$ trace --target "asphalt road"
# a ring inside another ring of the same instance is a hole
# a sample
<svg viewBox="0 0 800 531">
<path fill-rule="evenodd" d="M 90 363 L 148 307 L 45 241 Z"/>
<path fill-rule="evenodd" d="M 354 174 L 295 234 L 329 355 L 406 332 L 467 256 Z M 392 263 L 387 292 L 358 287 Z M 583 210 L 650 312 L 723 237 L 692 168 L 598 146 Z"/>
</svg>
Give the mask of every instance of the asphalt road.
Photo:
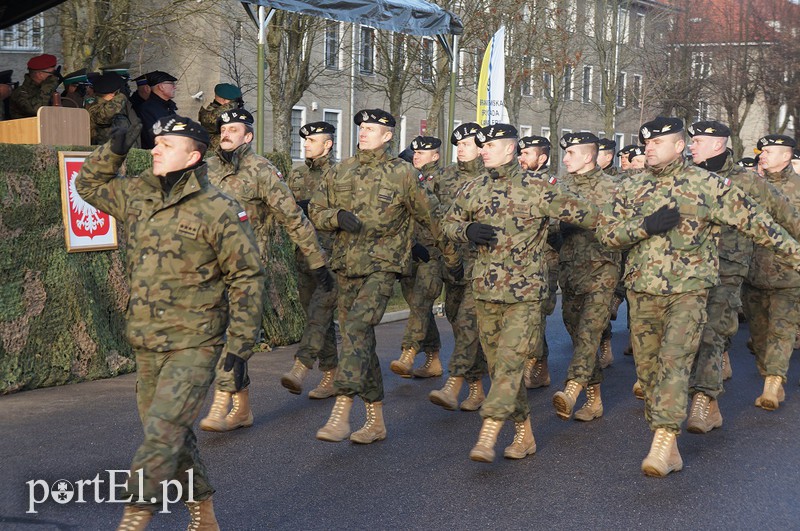
<svg viewBox="0 0 800 531">
<path fill-rule="evenodd" d="M 513 427 L 508 422 L 498 440 L 498 458 L 491 464 L 471 462 L 467 454 L 476 441 L 481 421 L 477 413 L 448 412 L 428 402 L 427 392 L 441 386 L 445 378 L 404 380 L 388 372 L 388 362 L 398 356 L 404 321 L 378 327 L 378 347 L 386 385 L 385 414 L 389 439 L 366 446 L 316 441 L 314 434 L 326 422 L 333 400 L 316 401 L 287 393 L 279 384 L 280 375 L 291 366 L 294 346 L 259 355 L 250 365 L 255 426 L 226 434 L 198 432 L 200 450 L 212 476 L 216 513 L 223 530 L 295 529 L 800 529 L 800 399 L 797 362 L 792 363 L 784 406 L 772 413 L 752 406 L 763 385 L 745 345 L 747 326 L 742 326 L 732 349 L 733 376 L 721 401 L 724 427 L 704 436 L 685 433 L 678 439 L 685 470 L 662 479 L 646 478 L 639 468 L 652 439 L 643 417 L 643 403 L 633 397 L 634 368 L 632 358 L 621 355 L 628 338 L 623 307 L 612 338 L 616 357 L 602 387 L 605 417 L 588 424 L 557 419 L 551 403 L 552 394 L 562 386 L 572 348 L 557 311 L 548 324 L 552 386 L 529 392 L 538 453 L 520 461 L 502 459 L 502 448 L 513 439 Z M 45 483 L 93 479 L 98 474 L 107 481 L 100 496 L 108 498 L 108 470 L 126 470 L 142 437 L 134 399 L 134 374 L 113 379 L 15 394 L 0 399 L 0 529 L 114 529 L 123 510 L 120 504 L 95 503 L 91 487 L 85 491 L 86 503 L 59 504 L 51 500 L 34 506 L 35 514 L 29 512 L 31 484 L 34 500 L 45 497 Z M 151 529 L 184 529 L 189 517 L 183 505 L 175 504 L 169 514 L 157 514 Z M 452 333 L 446 320 L 438 318 L 445 356 L 452 350 Z M 363 423 L 364 407 L 357 402 L 351 423 L 355 430 Z M 310 390 L 319 378 L 318 371 L 307 380 Z"/>
</svg>

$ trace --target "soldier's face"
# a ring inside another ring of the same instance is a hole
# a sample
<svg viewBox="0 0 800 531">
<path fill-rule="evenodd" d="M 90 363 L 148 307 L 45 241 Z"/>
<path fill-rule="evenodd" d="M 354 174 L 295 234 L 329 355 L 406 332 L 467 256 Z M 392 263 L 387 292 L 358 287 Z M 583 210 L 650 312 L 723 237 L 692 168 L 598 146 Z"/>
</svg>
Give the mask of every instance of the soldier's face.
<svg viewBox="0 0 800 531">
<path fill-rule="evenodd" d="M 759 157 L 759 166 L 761 170 L 771 173 L 776 173 L 781 171 L 789 165 L 792 155 L 792 148 L 780 146 L 770 145 L 764 147 Z"/>
<path fill-rule="evenodd" d="M 680 133 L 675 133 L 656 137 L 645 140 L 645 155 L 647 164 L 651 167 L 658 169 L 663 168 L 680 157 L 683 152 L 685 147 L 685 143 Z"/>
<path fill-rule="evenodd" d="M 484 143 L 481 149 L 481 155 L 485 168 L 495 168 L 503 165 L 509 162 L 514 158 L 516 150 L 516 140 L 512 139 L 504 139 L 502 140 L 494 140 Z"/>
<path fill-rule="evenodd" d="M 153 173 L 157 176 L 166 176 L 168 173 L 184 169 L 194 165 L 203 157 L 200 153 L 194 149 L 195 145 L 193 141 L 187 137 L 174 135 L 163 135 L 155 137 L 155 146 L 151 151 L 153 159 Z"/>
<path fill-rule="evenodd" d="M 54 68 L 49 68 L 44 70 L 32 71 L 30 74 L 31 79 L 33 80 L 35 84 L 39 85 L 45 81 L 49 77 L 54 74 L 55 70 Z"/>
<path fill-rule="evenodd" d="M 313 134 L 306 137 L 304 141 L 305 154 L 306 158 L 312 159 L 316 159 L 325 155 L 329 152 L 332 147 L 333 143 L 330 139 L 330 136 L 326 134 Z"/>
<path fill-rule="evenodd" d="M 413 165 L 416 169 L 421 170 L 425 165 L 439 160 L 439 154 L 438 150 L 418 150 L 414 151 L 413 160 Z"/>
<path fill-rule="evenodd" d="M 243 144 L 251 142 L 253 137 L 252 133 L 249 132 L 244 124 L 236 122 L 238 123 L 223 124 L 220 129 L 220 147 L 225 151 L 233 151 Z"/>
<path fill-rule="evenodd" d="M 614 152 L 611 150 L 603 150 L 598 152 L 597 163 L 601 168 L 604 168 L 610 164 L 613 160 L 614 156 Z"/>
<path fill-rule="evenodd" d="M 724 151 L 726 142 L 719 137 L 714 137 L 706 135 L 697 135 L 692 138 L 692 143 L 690 149 L 694 163 L 699 164 L 715 156 L 719 155 Z"/>
<path fill-rule="evenodd" d="M 569 146 L 565 151 L 563 159 L 566 168 L 569 173 L 584 173 L 594 168 L 596 163 L 594 155 L 594 151 L 591 145 L 577 145 L 573 146 Z"/>
<path fill-rule="evenodd" d="M 393 134 L 390 128 L 388 128 L 379 124 L 371 123 L 362 123 L 359 127 L 359 133 L 358 137 L 359 141 L 359 148 L 363 150 L 370 150 L 379 148 L 391 140 Z"/>
<path fill-rule="evenodd" d="M 166 81 L 156 85 L 155 87 L 158 91 L 163 99 L 167 99 L 168 100 L 174 98 L 176 91 L 176 86 L 175 82 L 170 81 Z"/>
<path fill-rule="evenodd" d="M 519 155 L 518 160 L 522 168 L 527 171 L 537 171 L 540 165 L 539 160 L 540 155 L 538 149 L 534 147 L 529 147 L 521 150 Z"/>
<path fill-rule="evenodd" d="M 645 165 L 646 159 L 645 155 L 639 155 L 635 156 L 629 164 L 629 169 L 644 169 Z"/>
<path fill-rule="evenodd" d="M 468 162 L 476 159 L 480 154 L 480 149 L 475 143 L 475 139 L 474 135 L 458 141 L 456 146 L 457 154 L 457 160 L 463 162 Z"/>
<path fill-rule="evenodd" d="M 624 171 L 628 169 L 629 169 L 631 163 L 630 162 L 628 158 L 627 154 L 623 154 L 620 158 L 620 169 Z"/>
</svg>

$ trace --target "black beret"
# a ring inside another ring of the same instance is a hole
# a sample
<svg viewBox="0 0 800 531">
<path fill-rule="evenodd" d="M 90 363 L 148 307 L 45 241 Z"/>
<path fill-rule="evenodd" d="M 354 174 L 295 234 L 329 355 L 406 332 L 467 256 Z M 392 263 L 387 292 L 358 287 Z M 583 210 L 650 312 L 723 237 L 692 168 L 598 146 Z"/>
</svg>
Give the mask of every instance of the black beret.
<svg viewBox="0 0 800 531">
<path fill-rule="evenodd" d="M 105 73 L 101 75 L 93 76 L 92 83 L 95 93 L 100 94 L 110 94 L 122 88 L 125 80 L 116 73 Z"/>
<path fill-rule="evenodd" d="M 389 113 L 381 109 L 365 109 L 358 112 L 354 117 L 354 123 L 357 125 L 361 125 L 361 123 L 373 123 L 389 127 L 395 127 L 396 123 L 395 118 Z"/>
<path fill-rule="evenodd" d="M 800 149 L 794 149 L 792 159 L 795 160 L 800 160 Z"/>
<path fill-rule="evenodd" d="M 177 81 L 177 78 L 165 72 L 156 70 L 147 74 L 147 81 L 150 86 L 154 86 L 164 82 L 173 82 Z"/>
<path fill-rule="evenodd" d="M 610 150 L 616 150 L 616 141 L 609 139 L 603 138 L 598 140 L 598 145 L 599 151 Z"/>
<path fill-rule="evenodd" d="M 645 140 L 656 137 L 680 132 L 684 130 L 683 121 L 679 118 L 659 116 L 655 119 L 642 125 L 639 131 L 639 138 L 641 143 L 644 144 Z"/>
<path fill-rule="evenodd" d="M 718 121 L 700 121 L 694 123 L 687 128 L 687 134 L 691 137 L 698 136 L 729 137 L 730 135 L 730 130 L 728 126 Z"/>
<path fill-rule="evenodd" d="M 478 147 L 482 147 L 486 143 L 494 140 L 511 139 L 516 140 L 518 136 L 516 128 L 509 124 L 497 123 L 481 128 L 476 134 L 476 138 L 475 142 Z"/>
<path fill-rule="evenodd" d="M 432 150 L 438 149 L 441 145 L 441 140 L 438 138 L 430 136 L 418 136 L 411 142 L 410 146 L 413 151 Z"/>
<path fill-rule="evenodd" d="M 320 134 L 328 134 L 332 135 L 335 134 L 335 126 L 325 121 L 317 121 L 319 122 L 308 123 L 302 126 L 299 131 L 299 136 L 304 139 L 309 135 Z"/>
<path fill-rule="evenodd" d="M 12 78 L 13 70 L 6 70 L 4 71 L 0 71 L 0 84 L 11 84 L 12 82 Z"/>
<path fill-rule="evenodd" d="M 796 141 L 791 137 L 784 135 L 770 134 L 772 135 L 767 135 L 759 139 L 757 143 L 757 148 L 760 152 L 765 146 L 774 146 L 794 148 L 797 147 Z"/>
<path fill-rule="evenodd" d="M 478 123 L 472 122 L 468 122 L 462 124 L 455 128 L 451 136 L 450 140 L 452 145 L 456 145 L 460 141 L 471 136 L 475 136 L 481 127 Z"/>
<path fill-rule="evenodd" d="M 228 110 L 221 113 L 217 120 L 217 128 L 219 132 L 221 125 L 233 123 L 241 123 L 252 126 L 254 123 L 254 118 L 250 112 L 244 109 L 231 109 L 233 110 Z"/>
<path fill-rule="evenodd" d="M 542 136 L 533 135 L 520 138 L 518 142 L 518 147 L 520 150 L 532 147 L 551 148 L 550 140 Z"/>
<path fill-rule="evenodd" d="M 738 165 L 746 168 L 750 168 L 755 167 L 756 163 L 756 162 L 755 158 L 749 157 L 745 157 L 736 162 Z"/>
<path fill-rule="evenodd" d="M 187 137 L 204 144 L 207 146 L 210 144 L 210 138 L 208 132 L 198 123 L 188 118 L 176 115 L 169 115 L 161 118 L 153 124 L 153 132 L 156 137 L 166 135 L 182 136 Z"/>
<path fill-rule="evenodd" d="M 564 149 L 574 145 L 595 144 L 599 144 L 599 140 L 597 136 L 590 132 L 578 132 L 574 133 L 567 133 L 561 138 L 560 143 L 561 148 Z"/>
<path fill-rule="evenodd" d="M 617 152 L 617 156 L 627 156 L 634 148 L 639 147 L 635 144 L 631 144 L 623 147 Z"/>
<path fill-rule="evenodd" d="M 642 146 L 633 146 L 633 148 L 629 151 L 627 155 L 629 163 L 630 162 L 632 162 L 634 157 L 645 155 L 644 147 Z"/>
</svg>

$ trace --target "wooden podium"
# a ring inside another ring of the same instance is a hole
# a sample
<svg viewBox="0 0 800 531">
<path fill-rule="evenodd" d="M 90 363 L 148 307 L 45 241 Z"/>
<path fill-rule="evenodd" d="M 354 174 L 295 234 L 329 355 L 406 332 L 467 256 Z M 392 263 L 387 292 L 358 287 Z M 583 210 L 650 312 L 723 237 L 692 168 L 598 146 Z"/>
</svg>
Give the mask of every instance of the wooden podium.
<svg viewBox="0 0 800 531">
<path fill-rule="evenodd" d="M 88 112 L 84 109 L 44 106 L 39 109 L 36 117 L 0 121 L 0 143 L 19 144 L 30 144 L 91 146 L 90 128 L 90 120 Z"/>
</svg>

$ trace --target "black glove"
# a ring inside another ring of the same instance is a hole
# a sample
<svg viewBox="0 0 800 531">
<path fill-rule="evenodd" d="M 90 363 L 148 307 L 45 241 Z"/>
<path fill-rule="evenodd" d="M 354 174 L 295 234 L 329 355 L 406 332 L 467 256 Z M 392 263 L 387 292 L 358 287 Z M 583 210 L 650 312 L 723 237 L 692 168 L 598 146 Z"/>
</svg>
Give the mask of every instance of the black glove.
<svg viewBox="0 0 800 531">
<path fill-rule="evenodd" d="M 564 221 L 560 221 L 559 228 L 561 234 L 563 238 L 567 238 L 567 237 L 577 233 L 581 230 L 581 227 L 575 225 Z"/>
<path fill-rule="evenodd" d="M 561 232 L 552 230 L 548 232 L 547 239 L 547 244 L 551 247 L 556 251 L 560 251 L 563 243 L 563 238 Z"/>
<path fill-rule="evenodd" d="M 362 223 L 357 216 L 350 212 L 345 210 L 340 210 L 337 215 L 338 226 L 343 230 L 352 233 L 358 232 L 362 228 Z"/>
<path fill-rule="evenodd" d="M 466 233 L 468 239 L 478 245 L 493 245 L 497 243 L 497 239 L 495 235 L 496 229 L 490 225 L 475 222 L 470 224 L 467 228 Z"/>
<path fill-rule="evenodd" d="M 326 292 L 330 292 L 334 287 L 334 279 L 330 271 L 326 266 L 323 266 L 313 270 L 317 282 L 322 288 Z"/>
<path fill-rule="evenodd" d="M 459 265 L 451 269 L 449 269 L 449 273 L 453 280 L 457 282 L 463 280 L 464 276 L 464 270 L 463 263 L 460 262 Z"/>
<path fill-rule="evenodd" d="M 237 392 L 242 389 L 247 373 L 247 361 L 233 354 L 229 353 L 226 357 L 223 368 L 227 372 L 233 371 L 235 388 Z"/>
<path fill-rule="evenodd" d="M 307 218 L 309 215 L 308 209 L 310 201 L 311 200 L 300 200 L 302 201 L 297 201 L 297 205 L 301 208 Z"/>
<path fill-rule="evenodd" d="M 425 246 L 418 243 L 414 243 L 411 250 L 412 258 L 416 261 L 421 261 L 425 263 L 428 263 L 430 259 L 430 254 L 428 250 Z"/>
<path fill-rule="evenodd" d="M 644 218 L 644 228 L 649 235 L 665 233 L 679 224 L 680 220 L 680 214 L 677 207 L 669 207 L 664 204 L 660 209 Z"/>
<path fill-rule="evenodd" d="M 110 149 L 114 154 L 124 156 L 128 153 L 135 142 L 135 137 L 131 139 L 128 134 L 129 130 L 129 126 L 119 122 L 112 128 L 110 135 Z"/>
</svg>

